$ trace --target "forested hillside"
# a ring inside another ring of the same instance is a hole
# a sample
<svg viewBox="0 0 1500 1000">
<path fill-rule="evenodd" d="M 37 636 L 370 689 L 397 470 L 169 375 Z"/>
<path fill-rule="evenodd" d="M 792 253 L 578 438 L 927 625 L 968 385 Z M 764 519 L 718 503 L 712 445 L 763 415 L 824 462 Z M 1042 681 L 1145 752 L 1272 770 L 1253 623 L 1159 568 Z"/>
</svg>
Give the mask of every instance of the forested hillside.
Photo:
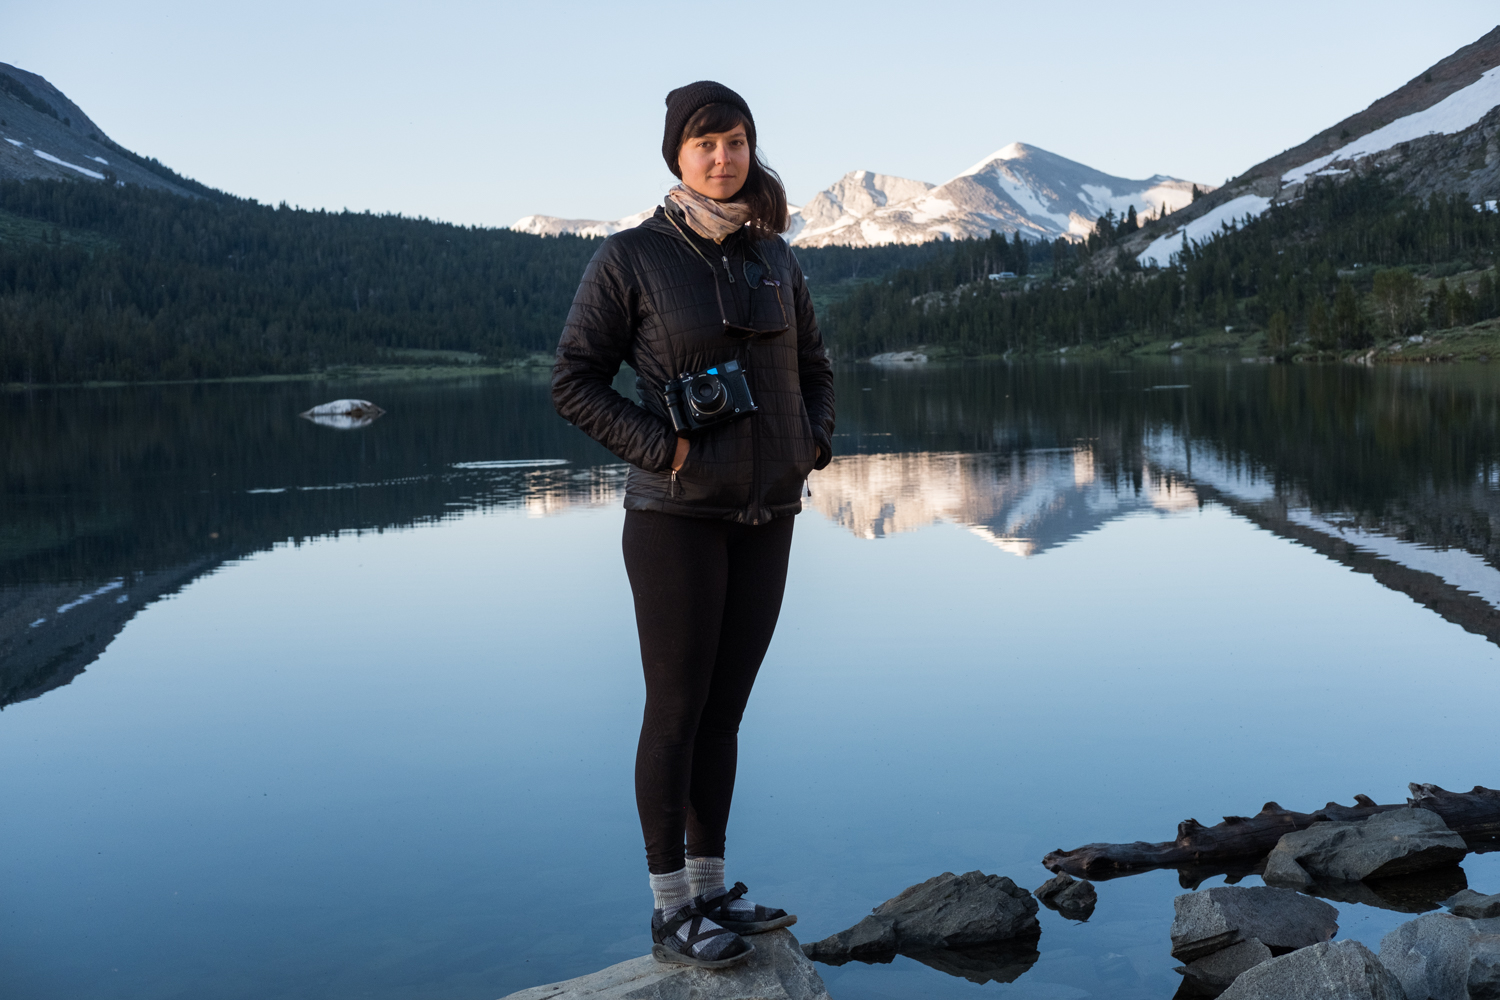
<svg viewBox="0 0 1500 1000">
<path fill-rule="evenodd" d="M 178 379 L 303 372 L 332 363 L 373 362 L 384 348 L 455 350 L 495 357 L 551 348 L 583 267 L 598 242 L 568 237 L 545 239 L 499 230 L 480 230 L 399 217 L 292 210 L 229 197 L 187 198 L 137 187 L 51 181 L 0 182 L 0 382 L 32 383 L 151 378 Z"/>
<path fill-rule="evenodd" d="M 275 208 L 204 189 L 206 197 L 188 198 L 136 186 L 34 180 L 0 182 L 0 383 L 34 384 L 104 380 L 187 379 L 306 373 L 332 366 L 390 361 L 392 351 L 463 352 L 495 361 L 553 349 L 583 268 L 601 241 L 570 236 L 542 237 L 500 229 L 469 228 L 404 217 Z M 799 251 L 821 306 L 894 268 L 914 265 L 945 252 L 939 244 L 854 249 L 837 247 Z"/>
<path fill-rule="evenodd" d="M 1377 336 L 1402 337 L 1500 315 L 1493 265 L 1500 246 L 1500 215 L 1455 197 L 1422 200 L 1403 194 L 1376 175 L 1340 183 L 1311 184 L 1301 200 L 1275 208 L 1243 228 L 1184 250 L 1173 267 L 1095 277 L 1079 266 L 1087 255 L 1105 248 L 1116 234 L 1108 224 L 1087 244 L 1053 244 L 1047 271 L 1027 283 L 984 280 L 976 259 L 988 240 L 956 245 L 953 253 L 866 285 L 824 311 L 823 322 L 831 340 L 845 353 L 860 356 L 919 345 L 946 346 L 969 356 L 1108 343 L 1113 349 L 1242 325 L 1264 330 L 1269 353 L 1284 357 L 1301 350 L 1337 351 L 1366 346 Z M 1475 282 L 1431 285 L 1431 278 L 1482 271 Z"/>
<path fill-rule="evenodd" d="M 582 269 L 600 241 L 455 226 L 396 216 L 301 211 L 218 195 L 193 199 L 138 187 L 55 181 L 0 182 L 0 382 L 33 384 L 103 380 L 184 379 L 303 373 L 340 365 L 390 362 L 392 351 L 441 351 L 499 360 L 553 349 Z M 1360 349 L 1379 336 L 1396 338 L 1500 315 L 1493 265 L 1500 243 L 1500 216 L 1456 198 L 1413 199 L 1375 177 L 1313 184 L 1301 200 L 1275 208 L 1242 229 L 1184 250 L 1173 267 L 1100 276 L 1080 264 L 1131 230 L 1109 219 L 1086 244 L 1024 242 L 1015 236 L 911 246 L 799 249 L 830 345 L 844 359 L 927 344 L 971 356 L 1094 345 L 1114 350 L 1231 327 L 1263 331 L 1267 354 Z"/>
</svg>

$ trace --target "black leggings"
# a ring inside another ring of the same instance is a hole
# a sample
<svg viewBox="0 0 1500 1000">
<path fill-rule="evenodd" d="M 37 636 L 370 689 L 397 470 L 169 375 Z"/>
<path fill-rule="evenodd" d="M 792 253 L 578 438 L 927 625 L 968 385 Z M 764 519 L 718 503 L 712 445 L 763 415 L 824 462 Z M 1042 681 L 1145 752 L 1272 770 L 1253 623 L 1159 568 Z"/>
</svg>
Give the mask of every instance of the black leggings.
<svg viewBox="0 0 1500 1000">
<path fill-rule="evenodd" d="M 794 519 L 778 517 L 761 526 L 640 511 L 627 511 L 623 535 L 624 558 L 634 597 L 647 697 L 635 768 L 636 796 L 651 874 L 663 874 L 683 868 L 685 852 L 697 856 L 722 857 L 736 771 L 738 729 L 751 689 L 775 628 L 783 596 Z"/>
</svg>

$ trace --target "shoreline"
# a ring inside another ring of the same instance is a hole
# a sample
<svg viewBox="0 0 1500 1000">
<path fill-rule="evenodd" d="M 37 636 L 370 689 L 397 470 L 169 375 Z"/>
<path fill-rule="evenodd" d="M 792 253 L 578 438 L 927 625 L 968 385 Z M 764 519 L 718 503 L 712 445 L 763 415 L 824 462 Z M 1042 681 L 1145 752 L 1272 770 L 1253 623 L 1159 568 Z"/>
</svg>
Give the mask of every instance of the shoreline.
<svg viewBox="0 0 1500 1000">
<path fill-rule="evenodd" d="M 0 383 L 0 391 L 9 392 L 61 389 L 88 389 L 222 384 L 314 382 L 382 382 L 458 378 L 550 371 L 553 361 L 552 355 L 533 355 L 516 361 L 496 364 L 436 365 L 359 365 L 339 366 L 314 372 L 232 376 L 215 378 L 179 379 L 155 379 L 134 381 L 112 380 L 56 383 Z"/>
</svg>

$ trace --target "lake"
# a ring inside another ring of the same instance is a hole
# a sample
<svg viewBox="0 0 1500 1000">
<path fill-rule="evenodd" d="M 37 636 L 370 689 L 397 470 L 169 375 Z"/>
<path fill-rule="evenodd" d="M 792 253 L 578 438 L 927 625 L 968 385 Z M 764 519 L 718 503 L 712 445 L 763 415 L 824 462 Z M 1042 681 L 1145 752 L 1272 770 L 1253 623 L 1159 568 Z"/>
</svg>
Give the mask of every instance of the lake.
<svg viewBox="0 0 1500 1000">
<path fill-rule="evenodd" d="M 621 548 L 623 466 L 554 415 L 542 375 L 415 382 L 186 385 L 0 393 L 0 994 L 10 998 L 495 998 L 647 952 L 650 899 L 630 777 L 644 692 Z M 1181 819 L 1253 814 L 1268 799 L 1302 811 L 1360 794 L 1400 802 L 1409 782 L 1500 786 L 1500 384 L 1489 367 L 1270 366 L 1237 363 L 979 365 L 839 369 L 838 458 L 818 474 L 798 521 L 785 609 L 744 724 L 727 871 L 759 900 L 796 911 L 803 942 L 840 931 L 907 886 L 943 872 L 982 870 L 1037 888 L 1046 852 L 1096 841 L 1171 840 Z M 1168 938 L 1179 873 L 1161 870 L 1098 883 L 1099 907 L 1086 924 L 1041 910 L 1040 959 L 1011 983 L 973 983 L 910 960 L 820 968 L 833 997 L 1169 998 L 1179 986 Z M 359 430 L 317 426 L 297 413 L 342 395 L 372 399 L 388 412 Z M 1341 901 L 1339 935 L 1371 944 L 1411 914 Z M 1470 888 L 1500 893 L 1500 853 L 1472 853 L 1463 864 Z"/>
</svg>

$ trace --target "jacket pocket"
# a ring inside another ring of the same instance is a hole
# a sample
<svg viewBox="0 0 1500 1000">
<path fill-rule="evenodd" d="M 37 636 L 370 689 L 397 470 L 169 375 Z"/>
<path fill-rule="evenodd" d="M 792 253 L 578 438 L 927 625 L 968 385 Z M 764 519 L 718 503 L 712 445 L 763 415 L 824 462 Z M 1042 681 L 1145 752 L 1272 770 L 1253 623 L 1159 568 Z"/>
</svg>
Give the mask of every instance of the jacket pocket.
<svg viewBox="0 0 1500 1000">
<path fill-rule="evenodd" d="M 699 431 L 690 438 L 689 450 L 681 468 L 669 482 L 669 500 L 690 505 L 719 508 L 733 508 L 743 506 L 748 502 L 750 475 L 748 441 L 742 449 L 735 430 L 746 421 L 739 421 L 734 424 Z"/>
</svg>

